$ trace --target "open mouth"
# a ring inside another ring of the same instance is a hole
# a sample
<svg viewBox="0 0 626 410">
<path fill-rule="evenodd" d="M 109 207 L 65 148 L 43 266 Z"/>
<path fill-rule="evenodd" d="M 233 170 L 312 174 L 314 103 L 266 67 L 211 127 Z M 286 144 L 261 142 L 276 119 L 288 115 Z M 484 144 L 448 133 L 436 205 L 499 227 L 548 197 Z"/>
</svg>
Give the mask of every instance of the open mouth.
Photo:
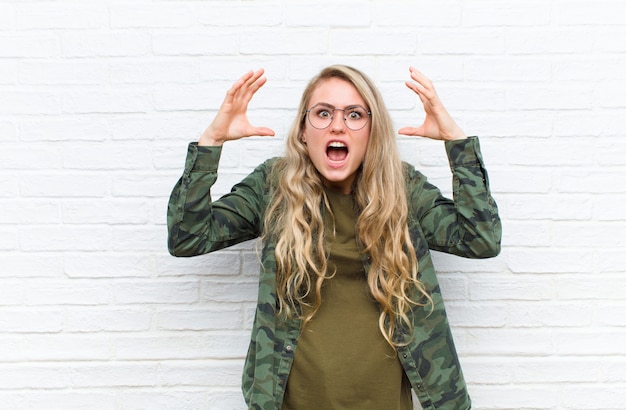
<svg viewBox="0 0 626 410">
<path fill-rule="evenodd" d="M 344 143 L 337 141 L 333 141 L 328 144 L 326 151 L 327 156 L 329 160 L 335 162 L 339 162 L 343 161 L 347 158 L 348 152 L 348 147 Z"/>
</svg>

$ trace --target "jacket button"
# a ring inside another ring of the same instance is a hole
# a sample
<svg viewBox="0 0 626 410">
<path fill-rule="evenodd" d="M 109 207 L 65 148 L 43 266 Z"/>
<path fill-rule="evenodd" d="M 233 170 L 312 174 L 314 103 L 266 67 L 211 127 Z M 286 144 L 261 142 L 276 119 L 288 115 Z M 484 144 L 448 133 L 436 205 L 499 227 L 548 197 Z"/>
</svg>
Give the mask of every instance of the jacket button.
<svg viewBox="0 0 626 410">
<path fill-rule="evenodd" d="M 423 385 L 422 383 L 418 383 L 417 386 L 418 389 L 421 390 L 423 389 Z"/>
<path fill-rule="evenodd" d="M 293 351 L 292 350 L 292 346 L 291 345 L 287 345 L 286 347 L 286 351 L 289 352 Z"/>
<path fill-rule="evenodd" d="M 405 352 L 403 355 L 403 358 L 407 358 L 408 356 Z"/>
</svg>

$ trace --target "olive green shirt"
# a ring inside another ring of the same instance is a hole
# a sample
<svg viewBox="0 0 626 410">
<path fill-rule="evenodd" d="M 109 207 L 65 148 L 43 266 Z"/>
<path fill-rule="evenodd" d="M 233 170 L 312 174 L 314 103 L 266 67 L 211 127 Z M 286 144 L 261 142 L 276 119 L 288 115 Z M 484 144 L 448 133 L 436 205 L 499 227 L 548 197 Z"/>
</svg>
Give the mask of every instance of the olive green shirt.
<svg viewBox="0 0 626 410">
<path fill-rule="evenodd" d="M 321 306 L 312 319 L 303 329 L 287 384 L 282 410 L 316 410 L 323 409 L 346 410 L 413 410 L 410 385 L 394 349 L 386 342 L 379 329 L 378 322 L 380 311 L 370 293 L 355 234 L 357 216 L 353 196 L 325 189 L 333 214 L 325 213 L 325 230 L 330 251 L 328 265 L 333 277 L 323 282 L 321 293 L 322 299 Z M 313 292 L 307 296 L 307 303 L 314 303 L 315 297 Z"/>
</svg>

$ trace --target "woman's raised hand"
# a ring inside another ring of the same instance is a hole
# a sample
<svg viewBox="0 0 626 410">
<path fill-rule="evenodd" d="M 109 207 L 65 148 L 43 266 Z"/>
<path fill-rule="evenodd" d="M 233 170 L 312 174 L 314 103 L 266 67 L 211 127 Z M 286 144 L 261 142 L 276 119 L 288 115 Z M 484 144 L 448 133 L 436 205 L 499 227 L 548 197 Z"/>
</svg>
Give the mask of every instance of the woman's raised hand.
<svg viewBox="0 0 626 410">
<path fill-rule="evenodd" d="M 398 134 L 413 136 L 420 136 L 438 140 L 450 140 L 467 138 L 465 134 L 456 123 L 447 111 L 439 98 L 431 81 L 415 68 L 410 67 L 410 74 L 412 81 L 406 81 L 406 86 L 418 95 L 423 104 L 426 115 L 423 124 L 418 127 L 405 127 L 398 130 Z"/>
<path fill-rule="evenodd" d="M 267 79 L 263 76 L 264 70 L 260 68 L 257 72 L 251 71 L 242 76 L 228 91 L 224 100 L 215 118 L 201 136 L 198 145 L 213 146 L 221 146 L 225 141 L 238 139 L 251 136 L 274 136 L 275 134 L 272 129 L 265 127 L 256 127 L 251 125 L 247 117 L 247 111 L 248 105 L 254 95 L 265 83 Z"/>
</svg>

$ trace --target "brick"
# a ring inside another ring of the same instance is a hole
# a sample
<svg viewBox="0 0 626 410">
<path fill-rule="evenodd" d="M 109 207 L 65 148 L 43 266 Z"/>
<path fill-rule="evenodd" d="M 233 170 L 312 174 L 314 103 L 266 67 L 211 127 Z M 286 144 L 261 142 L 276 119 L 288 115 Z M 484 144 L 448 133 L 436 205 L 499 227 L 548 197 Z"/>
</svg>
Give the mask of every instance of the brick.
<svg viewBox="0 0 626 410">
<path fill-rule="evenodd" d="M 433 29 L 420 33 L 418 40 L 418 49 L 421 53 L 428 54 L 462 54 L 485 55 L 503 54 L 506 49 L 506 40 L 505 33 L 501 30 L 489 28 L 490 29 L 456 29 Z"/>
<path fill-rule="evenodd" d="M 525 248 L 509 249 L 507 253 L 507 259 L 509 267 L 513 273 L 575 273 L 592 272 L 592 254 L 588 248 L 581 250 L 567 247 L 555 248 L 538 249 L 534 248 Z"/>
<path fill-rule="evenodd" d="M 247 281 L 239 280 L 236 282 L 221 282 L 210 280 L 202 280 L 202 301 L 221 302 L 230 302 L 253 301 L 257 301 L 258 287 L 258 281 Z"/>
<path fill-rule="evenodd" d="M 69 373 L 66 366 L 62 366 L 46 364 L 2 364 L 0 367 L 0 385 L 2 385 L 4 390 L 29 389 L 35 388 L 40 389 L 59 389 L 69 387 L 71 383 Z"/>
<path fill-rule="evenodd" d="M 468 58 L 465 63 L 464 78 L 470 81 L 482 81 L 497 82 L 501 81 L 522 82 L 545 82 L 550 80 L 553 72 L 553 61 L 547 58 L 530 58 L 526 56 L 518 58 L 513 58 L 509 56 L 486 57 L 480 56 Z"/>
<path fill-rule="evenodd" d="M 147 59 L 140 61 L 131 61 L 113 62 L 110 66 L 110 75 L 112 84 L 133 84 L 188 83 L 194 83 L 198 81 L 198 72 L 195 62 L 191 60 L 175 59 L 177 60 L 163 59 Z"/>
<path fill-rule="evenodd" d="M 109 125 L 106 120 L 92 116 L 83 117 L 79 116 L 65 117 L 67 116 L 56 116 L 54 117 L 39 117 L 35 120 L 25 119 L 21 120 L 19 124 L 19 136 L 21 141 L 33 142 L 37 141 L 73 141 L 73 142 L 85 140 L 92 141 L 101 141 L 109 137 Z"/>
<path fill-rule="evenodd" d="M 58 95 L 54 93 L 41 91 L 40 92 L 32 91 L 8 91 L 3 93 L 3 97 L 0 101 L 0 110 L 6 115 L 21 115 L 25 114 L 32 115 L 51 115 L 60 113 L 60 100 Z"/>
<path fill-rule="evenodd" d="M 78 114 L 97 113 L 142 113 L 152 111 L 152 105 L 148 94 L 146 91 L 124 88 L 107 91 L 94 90 L 88 91 L 78 91 L 65 93 L 62 98 L 62 109 L 64 113 Z"/>
<path fill-rule="evenodd" d="M 65 169 L 96 170 L 123 170 L 152 169 L 152 160 L 150 152 L 144 144 L 120 142 L 110 143 L 90 142 L 82 143 L 78 142 L 64 147 L 63 154 L 63 164 Z"/>
<path fill-rule="evenodd" d="M 598 56 L 591 59 L 588 56 L 583 55 L 574 57 L 559 57 L 554 59 L 552 68 L 553 76 L 561 81 L 585 81 L 591 74 L 598 80 L 608 80 L 612 81 L 621 80 L 622 86 L 626 76 L 620 68 L 624 66 L 625 60 L 623 57 L 616 57 L 611 55 L 605 56 Z M 607 87 L 602 88 L 611 90 L 611 84 Z"/>
<path fill-rule="evenodd" d="M 623 28 L 607 28 L 609 29 L 598 30 L 594 30 L 593 43 L 593 50 L 602 53 L 622 53 L 626 52 L 626 30 Z"/>
<path fill-rule="evenodd" d="M 594 319 L 594 324 L 602 326 L 610 326 L 623 327 L 626 322 L 626 305 L 623 303 L 605 303 L 601 306 L 597 307 L 593 313 Z"/>
<path fill-rule="evenodd" d="M 20 237 L 20 249 L 27 251 L 73 251 L 78 250 L 93 251 L 111 248 L 113 236 L 110 228 L 102 227 L 62 226 L 63 227 L 49 226 L 43 226 L 39 227 L 26 227 L 22 229 Z"/>
<path fill-rule="evenodd" d="M 198 301 L 198 283 L 195 281 L 185 281 L 157 280 L 139 280 L 137 281 L 123 281 L 111 283 L 110 287 L 112 294 L 111 296 L 114 303 L 122 305 L 127 304 L 189 304 Z"/>
<path fill-rule="evenodd" d="M 30 306 L 65 305 L 84 305 L 86 306 L 104 304 L 108 303 L 111 298 L 109 287 L 97 283 L 92 281 L 70 280 L 41 280 L 28 284 L 26 291 L 26 304 Z"/>
<path fill-rule="evenodd" d="M 156 363 L 100 363 L 98 364 L 85 364 L 70 368 L 68 372 L 71 378 L 73 388 L 88 388 L 134 387 L 148 387 L 157 385 L 159 377 L 159 365 Z"/>
<path fill-rule="evenodd" d="M 612 276 L 610 268 L 606 270 L 609 272 L 602 275 L 610 280 L 599 281 L 592 287 L 584 286 L 584 281 L 580 281 L 579 275 L 559 275 L 559 277 L 554 279 L 554 286 L 557 291 L 556 295 L 559 299 L 566 300 L 591 300 L 600 299 L 604 301 L 615 300 L 622 300 L 624 295 L 620 293 L 621 286 L 626 285 L 626 280 L 618 276 Z M 608 251 L 602 255 L 612 255 Z"/>
<path fill-rule="evenodd" d="M 0 227 L 0 251 L 14 251 L 18 249 L 19 245 L 19 236 L 17 228 L 8 228 Z"/>
<path fill-rule="evenodd" d="M 543 3 L 536 0 L 517 4 L 506 4 L 494 2 L 482 2 L 463 4 L 462 25 L 467 26 L 544 26 L 550 24 L 550 10 L 545 7 L 541 7 Z"/>
<path fill-rule="evenodd" d="M 240 32 L 220 30 L 195 33 L 187 33 L 175 34 L 171 33 L 165 34 L 157 34 L 153 36 L 152 41 L 153 52 L 157 55 L 177 55 L 193 56 L 216 55 L 232 55 L 236 54 L 240 46 Z"/>
<path fill-rule="evenodd" d="M 562 110 L 567 109 L 590 109 L 592 105 L 592 96 L 593 92 L 590 88 L 583 86 L 574 88 L 565 86 L 558 86 L 553 84 L 547 85 L 528 85 L 513 87 L 507 92 L 508 107 L 513 110 L 517 110 L 558 109 Z"/>
<path fill-rule="evenodd" d="M 148 33 L 130 31 L 101 33 L 95 32 L 77 32 L 64 32 L 61 36 L 61 43 L 62 55 L 69 58 L 86 57 L 118 57 L 145 56 L 149 54 L 151 50 L 151 39 Z"/>
<path fill-rule="evenodd" d="M 225 332 L 212 332 L 205 337 L 205 354 L 207 358 L 240 359 L 245 357 L 249 345 L 250 337 L 248 331 Z"/>
<path fill-rule="evenodd" d="M 26 197 L 101 197 L 109 193 L 110 177 L 106 175 L 68 174 L 29 174 L 21 175 L 19 182 L 19 190 L 20 194 Z"/>
<path fill-rule="evenodd" d="M 626 348 L 626 329 L 604 329 L 591 332 L 587 329 L 566 329 L 554 331 L 554 348 L 557 353 L 561 355 L 595 356 L 597 352 L 601 352 L 605 355 L 623 355 Z M 594 347 L 593 352 L 588 349 L 592 344 Z"/>
<path fill-rule="evenodd" d="M 66 256 L 63 267 L 64 273 L 71 278 L 147 278 L 153 275 L 156 269 L 154 260 L 152 256 L 138 253 L 135 252 L 131 254 L 125 253 L 117 254 L 105 251 L 97 252 L 71 254 Z"/>
<path fill-rule="evenodd" d="M 623 272 L 624 263 L 626 263 L 626 254 L 623 253 L 620 248 L 616 247 L 612 249 L 601 249 L 597 250 L 596 255 L 595 265 L 597 269 L 601 272 Z"/>
<path fill-rule="evenodd" d="M 230 308 L 226 306 L 219 308 L 210 308 L 158 311 L 154 316 L 155 327 L 160 330 L 184 331 L 189 330 L 205 330 L 240 329 L 242 326 L 242 316 L 241 309 L 235 306 Z"/>
<path fill-rule="evenodd" d="M 550 226 L 543 222 L 521 222 L 511 221 L 507 223 L 507 230 L 503 233 L 504 237 L 503 242 L 507 244 L 507 246 L 526 247 L 546 247 L 551 245 L 551 235 Z"/>
<path fill-rule="evenodd" d="M 509 305 L 507 320 L 507 326 L 513 327 L 536 328 L 544 328 L 549 327 L 553 328 L 564 327 L 583 327 L 588 326 L 592 323 L 593 311 L 584 306 L 577 304 L 533 302 L 534 303 L 518 303 Z"/>
<path fill-rule="evenodd" d="M 43 334 L 39 335 L 28 335 L 23 337 L 22 344 L 22 350 L 19 356 L 22 360 L 35 362 L 40 361 L 54 361 L 107 360 L 111 357 L 110 350 L 110 342 L 108 338 L 96 335 L 78 335 L 56 334 Z"/>
<path fill-rule="evenodd" d="M 546 337 L 545 332 L 535 329 L 489 329 L 476 329 L 468 330 L 467 345 L 467 353 L 474 355 L 484 355 L 491 356 L 495 355 L 512 356 L 526 355 L 541 356 L 546 356 L 554 352 L 553 341 Z"/>
<path fill-rule="evenodd" d="M 116 197 L 168 197 L 173 187 L 180 175 L 161 175 L 136 173 L 125 176 L 114 176 L 112 183 L 111 194 Z"/>
<path fill-rule="evenodd" d="M 281 55 L 286 54 L 290 55 L 307 54 L 323 54 L 329 51 L 328 45 L 329 41 L 329 36 L 326 30 L 297 30 L 281 31 L 262 29 L 264 30 L 246 31 L 241 34 L 240 52 L 244 55 Z"/>
<path fill-rule="evenodd" d="M 576 27 L 556 27 L 542 28 L 544 27 L 522 28 L 512 27 L 507 30 L 507 51 L 512 54 L 538 55 L 545 54 L 557 55 L 574 53 L 578 54 L 591 52 L 594 46 L 594 32 L 590 29 L 580 26 Z"/>
<path fill-rule="evenodd" d="M 71 4 L 47 4 L 22 4 L 16 8 L 16 28 L 21 30 L 42 29 L 99 29 L 107 26 L 107 12 L 106 7 L 102 6 Z"/>
<path fill-rule="evenodd" d="M 64 324 L 63 311 L 59 309 L 47 309 L 43 310 L 33 309 L 26 310 L 18 309 L 0 309 L 0 327 L 2 331 L 15 334 L 26 333 L 55 333 L 63 330 Z"/>
<path fill-rule="evenodd" d="M 19 404 L 23 404 L 27 400 L 31 409 L 44 408 L 51 410 L 78 410 L 88 408 L 91 410 L 109 410 L 115 408 L 120 400 L 117 394 L 114 394 L 110 391 L 94 392 L 88 391 L 77 391 L 69 389 L 68 390 L 52 391 L 40 390 L 42 391 L 29 392 L 27 399 Z"/>
<path fill-rule="evenodd" d="M 9 306 L 22 305 L 24 301 L 25 293 L 25 286 L 23 281 L 17 282 L 3 279 L 3 285 L 0 289 L 0 306 Z M 0 258 L 0 262 L 4 262 L 3 259 L 5 258 Z M 2 341 L 0 337 L 0 346 Z M 2 357 L 0 353 L 0 361 Z"/>
<path fill-rule="evenodd" d="M 521 300 L 528 300 L 532 301 L 552 299 L 556 293 L 552 288 L 552 278 L 547 275 L 543 276 L 537 275 L 525 275 L 521 281 L 517 276 L 507 275 L 484 275 L 480 276 L 471 276 L 469 282 L 469 293 L 471 300 L 480 301 L 491 301 L 506 300 L 510 301 Z"/>
<path fill-rule="evenodd" d="M 0 121 L 0 143 L 11 142 L 15 142 L 17 139 L 17 129 L 14 123 L 7 121 Z"/>
<path fill-rule="evenodd" d="M 305 4 L 291 3 L 285 4 L 284 15 L 285 25 L 289 27 L 322 27 L 326 26 L 343 28 L 348 27 L 367 27 L 371 20 L 370 3 L 365 1 L 357 1 L 351 0 L 346 2 L 337 3 L 326 1 L 318 2 L 314 8 L 309 4 Z M 276 14 L 280 15 L 280 10 Z M 347 42 L 350 43 L 353 38 Z"/>
<path fill-rule="evenodd" d="M 9 253 L 3 253 L 0 257 L 0 266 L 2 266 L 2 270 L 0 270 L 0 277 L 8 278 L 12 277 L 17 278 L 26 278 L 30 277 L 37 278 L 57 278 L 61 276 L 63 272 L 63 260 L 59 255 L 43 254 Z"/>
<path fill-rule="evenodd" d="M 9 201 L 0 201 L 0 224 L 52 224 L 60 222 L 60 205 L 55 201 L 46 201 L 17 199 Z"/>
<path fill-rule="evenodd" d="M 101 62 L 86 61 L 25 61 L 20 64 L 19 69 L 19 80 L 21 84 L 38 85 L 103 85 L 109 82 L 109 70 L 107 66 Z"/>
<path fill-rule="evenodd" d="M 242 364 L 241 360 L 196 360 L 194 361 L 169 361 L 164 363 L 161 367 L 162 378 L 164 386 L 173 386 L 232 387 L 239 388 L 241 381 L 241 372 Z"/>
<path fill-rule="evenodd" d="M 0 57 L 46 58 L 53 57 L 60 55 L 60 44 L 56 35 L 52 33 L 22 34 L 7 34 L 0 32 Z"/>
<path fill-rule="evenodd" d="M 575 194 L 543 195 L 539 193 L 535 195 L 528 194 L 508 195 L 507 200 L 508 218 L 515 220 L 545 220 L 576 220 L 587 221 L 592 219 L 594 208 L 594 204 L 591 196 L 584 194 Z M 542 178 L 538 174 L 537 178 Z"/>
<path fill-rule="evenodd" d="M 61 147 L 43 144 L 5 144 L 0 152 L 0 163 L 2 163 L 4 169 L 22 169 L 26 166 L 30 169 L 61 169 Z"/>
<path fill-rule="evenodd" d="M 0 7 L 0 26 L 4 30 L 14 30 L 15 26 L 15 16 L 14 5 L 8 4 L 2 4 Z"/>
<path fill-rule="evenodd" d="M 111 28 L 146 28 L 150 27 L 157 28 L 187 28 L 195 25 L 197 9 L 195 5 L 187 3 L 177 4 L 160 3 L 156 4 L 152 7 L 145 7 L 145 5 L 123 4 L 115 4 L 109 7 L 110 19 Z"/>
<path fill-rule="evenodd" d="M 113 224 L 118 224 L 141 225 L 149 222 L 149 205 L 147 201 L 133 199 L 127 200 L 113 199 L 101 200 L 103 199 L 94 200 L 77 199 L 64 201 L 62 205 L 63 222 L 70 224 L 96 224 L 100 223 Z"/>
<path fill-rule="evenodd" d="M 142 391 L 133 389 L 127 389 L 118 395 L 118 401 L 124 403 L 124 409 L 176 409 L 182 406 L 191 409 L 202 409 L 206 404 L 208 393 L 204 391 L 192 390 L 173 390 L 169 391 L 165 390 Z"/>
<path fill-rule="evenodd" d="M 475 302 L 470 303 L 456 302 L 446 303 L 446 310 L 450 319 L 451 324 L 457 327 L 463 327 L 478 328 L 485 327 L 489 328 L 498 327 L 503 327 L 507 322 L 507 307 L 503 304 L 479 304 Z"/>
<path fill-rule="evenodd" d="M 522 386 L 515 384 L 511 384 L 506 386 L 480 385 L 473 385 L 471 389 L 472 393 L 472 404 L 478 408 L 493 410 L 525 408 L 540 409 L 552 409 L 558 407 L 559 399 L 560 395 L 557 389 L 558 385 L 554 386 L 553 385 L 537 384 Z"/>
<path fill-rule="evenodd" d="M 131 335 L 120 334 L 112 337 L 111 344 L 114 354 L 114 358 L 119 361 L 150 360 L 168 360 L 197 359 L 203 357 L 203 342 L 202 337 L 197 334 L 191 333 L 179 332 L 173 335 L 162 334 L 156 335 L 147 334 Z"/>
<path fill-rule="evenodd" d="M 19 191 L 19 187 L 18 176 L 15 174 L 4 174 L 0 173 L 0 198 L 12 198 L 17 196 Z"/>
<path fill-rule="evenodd" d="M 562 403 L 564 407 L 577 407 L 592 410 L 619 410 L 626 399 L 626 394 L 619 383 L 615 386 L 609 384 L 597 386 L 581 386 L 578 388 L 572 388 L 566 385 L 562 394 Z M 593 394 L 600 394 L 603 399 L 601 401 L 593 400 Z"/>
<path fill-rule="evenodd" d="M 98 305 L 92 306 L 69 305 L 64 307 L 65 313 L 64 329 L 66 332 L 81 333 L 114 332 L 147 332 L 151 329 L 152 312 L 144 307 L 132 308 L 124 308 L 110 307 Z"/>
<path fill-rule="evenodd" d="M 419 27 L 454 27 L 460 25 L 463 10 L 462 4 L 457 1 L 443 1 L 434 3 L 402 1 L 392 2 L 372 2 L 372 21 L 375 26 L 385 26 L 400 27 L 407 26 L 413 28 L 417 25 Z"/>
<path fill-rule="evenodd" d="M 342 29 L 331 32 L 330 42 L 331 46 L 330 50 L 333 54 L 344 55 L 359 55 L 364 54 L 362 50 L 367 49 L 369 55 L 387 55 L 410 54 L 415 53 L 417 49 L 417 36 L 414 31 L 392 30 L 394 31 L 382 30 L 360 30 L 352 29 L 349 31 Z M 342 41 L 349 38 L 351 41 Z"/>
<path fill-rule="evenodd" d="M 621 131 L 626 125 L 626 119 L 615 112 L 585 112 L 584 116 L 579 112 L 576 111 L 572 112 L 561 112 L 555 115 L 554 124 L 554 136 L 571 137 L 584 136 L 619 137 Z M 604 125 L 600 131 L 595 124 L 603 123 Z"/>
<path fill-rule="evenodd" d="M 623 24 L 624 21 L 622 17 L 626 11 L 625 4 L 622 2 L 614 0 L 603 0 L 592 3 L 581 0 L 574 1 L 558 0 L 554 5 L 552 12 L 552 21 L 558 25 L 604 25 Z"/>
<path fill-rule="evenodd" d="M 260 4 L 248 3 L 243 7 L 233 7 L 225 3 L 214 2 L 209 4 L 198 4 L 198 22 L 202 25 L 206 26 L 225 27 L 251 27 L 249 26 L 274 27 L 279 26 L 283 21 L 283 14 L 289 13 L 290 7 L 277 2 L 264 2 Z M 284 13 L 282 9 L 287 6 Z"/>
<path fill-rule="evenodd" d="M 18 77 L 18 62 L 13 60 L 9 60 L 7 61 L 0 61 L 0 84 L 5 85 L 12 85 L 17 83 Z"/>
</svg>

